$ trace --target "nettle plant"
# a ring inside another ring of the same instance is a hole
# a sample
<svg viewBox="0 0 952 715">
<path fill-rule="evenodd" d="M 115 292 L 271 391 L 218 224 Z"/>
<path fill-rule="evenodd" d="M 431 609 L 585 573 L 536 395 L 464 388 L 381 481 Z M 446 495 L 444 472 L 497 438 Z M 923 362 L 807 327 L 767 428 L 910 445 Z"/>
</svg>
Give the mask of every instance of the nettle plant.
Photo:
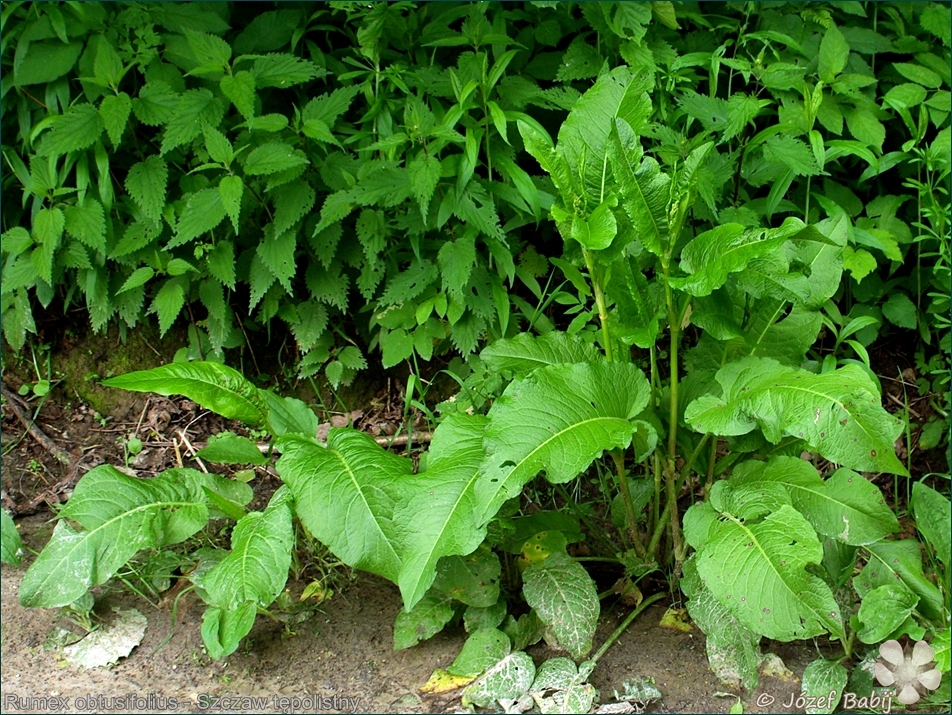
<svg viewBox="0 0 952 715">
<path fill-rule="evenodd" d="M 638 613 L 664 593 L 651 595 L 591 654 L 601 601 L 593 579 L 567 546 L 584 538 L 573 510 L 518 515 L 520 494 L 539 475 L 559 490 L 608 454 L 617 495 L 611 504 L 619 533 L 607 556 L 625 570 L 629 590 L 653 570 L 667 569 L 672 587 L 680 581 L 692 617 L 706 634 L 712 667 L 722 680 L 752 688 L 757 683 L 761 637 L 786 641 L 828 636 L 842 643 L 844 659 L 856 654 L 856 640 L 871 645 L 902 633 L 947 642 L 949 501 L 921 483 L 913 489 L 913 513 L 943 572 L 940 588 L 924 577 L 919 541 L 893 539 L 900 525 L 879 489 L 858 471 L 906 474 L 892 447 L 903 426 L 881 408 L 878 383 L 862 363 L 834 365 L 805 360 L 823 324 L 820 309 L 839 287 L 847 236 L 841 217 L 809 225 L 791 217 L 773 229 L 724 222 L 694 235 L 691 216 L 715 144 L 706 133 L 687 139 L 662 167 L 641 143 L 651 109 L 648 80 L 624 67 L 603 74 L 574 106 L 555 143 L 534 125 L 518 124 L 527 148 L 551 178 L 560 196 L 550 211 L 568 246 L 562 268 L 577 290 L 576 302 L 598 325 L 499 340 L 480 352 L 480 365 L 445 411 L 418 466 L 351 428 L 332 428 L 325 444 L 315 439 L 316 417 L 302 402 L 256 388 L 237 372 L 216 363 L 176 364 L 107 380 L 106 386 L 187 396 L 207 408 L 270 433 L 283 485 L 263 512 L 244 512 L 251 492 L 228 479 L 177 468 L 146 482 L 102 465 L 83 477 L 63 511 L 51 541 L 27 572 L 19 593 L 25 605 L 55 607 L 79 603 L 141 548 L 162 549 L 197 533 L 212 515 L 235 518 L 231 550 L 202 550 L 189 577 L 208 606 L 201 631 L 209 653 L 217 659 L 231 653 L 284 587 L 295 546 L 294 519 L 347 565 L 385 577 L 399 587 L 404 607 L 394 626 L 395 647 L 409 647 L 461 618 L 470 636 L 448 673 L 469 683 L 463 698 L 475 706 L 535 697 L 542 707 L 585 713 L 598 695 L 586 681 L 597 660 Z M 848 671 L 840 661 L 820 658 L 806 670 L 804 691 L 817 696 L 845 686 Z M 219 445 L 213 460 L 245 464 L 262 459 L 253 442 L 232 435 Z M 544 637 L 569 653 L 537 667 L 523 649 Z M 649 350 L 649 375 L 631 360 L 632 345 Z M 840 466 L 821 475 L 820 463 Z M 693 501 L 682 517 L 679 501 Z"/>
</svg>

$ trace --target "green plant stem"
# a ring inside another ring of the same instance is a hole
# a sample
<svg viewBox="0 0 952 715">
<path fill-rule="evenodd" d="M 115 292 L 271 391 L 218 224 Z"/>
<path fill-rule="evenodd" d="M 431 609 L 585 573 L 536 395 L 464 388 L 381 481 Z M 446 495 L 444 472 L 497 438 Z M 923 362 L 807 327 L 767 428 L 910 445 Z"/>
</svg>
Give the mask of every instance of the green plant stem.
<svg viewBox="0 0 952 715">
<path fill-rule="evenodd" d="M 660 457 L 657 451 L 652 454 L 652 461 L 654 488 L 653 517 L 651 525 L 652 529 L 656 528 L 661 518 L 661 509 L 660 505 L 661 499 L 661 489 L 662 477 L 660 461 Z"/>
<path fill-rule="evenodd" d="M 704 490 L 704 499 L 706 500 L 709 496 L 713 483 L 715 467 L 716 453 L 718 440 L 714 439 L 711 444 L 710 447 L 706 480 Z"/>
<path fill-rule="evenodd" d="M 638 528 L 636 514 L 631 496 L 626 472 L 624 464 L 624 450 L 617 449 L 610 452 L 616 467 L 615 476 L 625 507 L 628 523 L 628 531 L 638 557 L 644 558 L 646 554 Z"/>
<path fill-rule="evenodd" d="M 595 664 L 617 640 L 621 635 L 641 613 L 651 605 L 665 596 L 664 592 L 659 592 L 643 600 L 641 604 L 632 611 L 612 633 L 593 656 L 589 660 Z"/>
<path fill-rule="evenodd" d="M 670 345 L 669 359 L 670 363 L 668 454 L 665 467 L 666 491 L 666 508 L 669 513 L 668 520 L 670 524 L 673 551 L 675 556 L 675 574 L 680 573 L 680 565 L 684 555 L 683 551 L 677 501 L 677 472 L 675 466 L 675 461 L 677 454 L 678 400 L 679 379 L 678 352 L 682 316 L 687 307 L 682 311 L 676 311 L 672 291 L 668 281 L 669 275 L 668 261 L 663 261 L 663 267 L 666 305 L 669 319 Z"/>
<path fill-rule="evenodd" d="M 648 554 L 657 561 L 657 553 L 661 538 L 665 530 L 666 523 L 670 513 L 670 502 L 667 502 L 660 518 L 655 525 L 654 531 L 648 546 Z"/>
<path fill-rule="evenodd" d="M 595 298 L 602 330 L 605 356 L 610 363 L 614 360 L 612 346 L 610 331 L 608 320 L 608 312 L 604 294 L 602 288 L 595 271 L 594 262 L 589 251 L 583 247 L 582 251 L 592 286 Z"/>
</svg>

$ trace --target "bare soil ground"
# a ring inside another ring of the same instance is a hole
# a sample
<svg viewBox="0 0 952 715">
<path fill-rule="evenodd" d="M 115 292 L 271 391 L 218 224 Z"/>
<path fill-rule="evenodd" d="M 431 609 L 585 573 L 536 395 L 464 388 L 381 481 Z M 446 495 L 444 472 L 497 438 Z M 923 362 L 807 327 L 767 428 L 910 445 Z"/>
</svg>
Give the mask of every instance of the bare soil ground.
<svg viewBox="0 0 952 715">
<path fill-rule="evenodd" d="M 140 396 L 111 405 L 107 415 L 60 386 L 44 401 L 35 422 L 41 433 L 29 433 L 17 413 L 30 420 L 40 401 L 16 396 L 23 378 L 9 372 L 4 378 L 2 489 L 3 506 L 14 513 L 28 552 L 21 568 L 2 567 L 2 679 L 0 697 L 3 712 L 452 712 L 459 709 L 459 692 L 434 697 L 419 691 L 434 669 L 448 667 L 466 640 L 462 628 L 450 629 L 410 650 L 393 651 L 392 624 L 401 607 L 397 588 L 383 580 L 337 568 L 326 584 L 337 592 L 318 607 L 299 612 L 299 619 L 282 623 L 261 616 L 240 650 L 220 663 L 210 660 L 203 650 L 200 632 L 203 604 L 191 593 L 178 600 L 168 596 L 149 602 L 118 585 L 97 589 L 97 613 L 107 617 L 113 607 L 137 608 L 149 619 L 144 639 L 131 654 L 110 668 L 78 670 L 66 664 L 58 650 L 45 646 L 50 632 L 64 625 L 74 629 L 58 611 L 22 608 L 16 595 L 24 571 L 53 531 L 50 506 L 67 498 L 75 481 L 96 464 L 126 462 L 142 477 L 175 465 L 198 466 L 191 457 L 196 446 L 223 428 L 241 429 L 185 400 Z M 687 634 L 658 626 L 667 604 L 663 601 L 640 616 L 601 660 L 591 679 L 606 703 L 623 681 L 634 676 L 652 676 L 664 697 L 647 712 L 727 712 L 738 698 L 726 696 L 708 668 L 703 635 L 695 629 Z M 764 676 L 756 692 L 741 694 L 745 712 L 803 712 L 785 705 L 798 696 L 803 668 L 817 656 L 817 644 L 783 644 L 764 641 L 763 651 L 776 653 L 790 671 L 786 677 Z M 402 406 L 391 399 L 392 384 L 358 410 L 335 418 L 354 421 L 376 434 L 393 433 L 388 421 L 402 417 Z M 600 645 L 627 613 L 627 608 L 607 598 L 596 642 Z M 279 483 L 271 468 L 265 466 L 254 481 L 257 507 L 262 505 Z M 303 580 L 289 582 L 289 591 L 296 596 L 308 581 L 326 572 L 326 564 L 305 564 Z M 145 447 L 134 459 L 125 453 L 124 443 L 136 435 Z M 537 662 L 556 654 L 543 645 L 529 650 Z"/>
</svg>

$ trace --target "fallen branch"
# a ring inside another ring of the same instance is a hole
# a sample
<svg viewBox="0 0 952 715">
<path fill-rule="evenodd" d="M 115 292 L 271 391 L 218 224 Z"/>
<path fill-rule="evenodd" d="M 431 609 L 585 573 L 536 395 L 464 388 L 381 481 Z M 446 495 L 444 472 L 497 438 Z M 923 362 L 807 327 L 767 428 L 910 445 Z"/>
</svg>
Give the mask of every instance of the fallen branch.
<svg viewBox="0 0 952 715">
<path fill-rule="evenodd" d="M 26 428 L 29 434 L 43 447 L 53 455 L 56 460 L 64 464 L 69 464 L 72 460 L 69 454 L 64 451 L 57 445 L 37 426 L 33 420 L 28 419 L 21 408 L 17 405 L 18 400 L 14 394 L 3 385 L 2 388 L 2 394 L 11 410 L 18 419 Z"/>
</svg>

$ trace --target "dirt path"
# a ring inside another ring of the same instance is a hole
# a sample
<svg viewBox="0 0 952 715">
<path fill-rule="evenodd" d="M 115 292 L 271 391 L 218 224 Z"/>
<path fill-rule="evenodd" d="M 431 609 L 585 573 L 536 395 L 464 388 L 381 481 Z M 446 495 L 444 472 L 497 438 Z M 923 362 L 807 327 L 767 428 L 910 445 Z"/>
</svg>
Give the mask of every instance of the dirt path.
<svg viewBox="0 0 952 715">
<path fill-rule="evenodd" d="M 204 655 L 200 633 L 202 607 L 197 598 L 182 598 L 173 635 L 169 641 L 170 610 L 157 611 L 131 595 L 112 592 L 97 608 L 104 613 L 113 606 L 136 607 L 149 618 L 145 638 L 130 656 L 111 668 L 79 671 L 63 663 L 55 650 L 44 649 L 45 638 L 60 620 L 56 611 L 23 609 L 15 596 L 24 569 L 2 568 L 2 679 L 0 698 L 4 712 L 269 712 L 451 712 L 459 707 L 459 696 L 430 697 L 418 691 L 434 669 L 451 664 L 466 637 L 461 628 L 449 631 L 406 651 L 392 651 L 392 623 L 400 607 L 398 591 L 390 583 L 364 576 L 288 634 L 283 625 L 260 617 L 246 643 L 235 654 L 218 663 Z M 664 607 L 652 607 L 641 616 L 603 658 L 591 679 L 606 701 L 626 677 L 652 676 L 665 698 L 648 712 L 727 712 L 735 699 L 714 696 L 720 690 L 707 667 L 703 638 L 697 631 L 685 634 L 657 627 Z M 757 691 L 746 698 L 746 712 L 787 712 L 796 710 L 755 707 L 758 696 L 765 692 L 782 704 L 800 685 L 768 676 Z M 36 549 L 44 541 L 43 517 L 29 517 L 20 523 L 28 545 Z M 805 646 L 782 651 L 787 664 L 799 673 L 812 656 Z M 619 609 L 604 615 L 596 642 L 602 641 L 626 613 Z M 69 709 L 36 707 L 44 699 L 67 698 Z M 529 650 L 538 662 L 554 653 L 543 646 Z"/>
</svg>

